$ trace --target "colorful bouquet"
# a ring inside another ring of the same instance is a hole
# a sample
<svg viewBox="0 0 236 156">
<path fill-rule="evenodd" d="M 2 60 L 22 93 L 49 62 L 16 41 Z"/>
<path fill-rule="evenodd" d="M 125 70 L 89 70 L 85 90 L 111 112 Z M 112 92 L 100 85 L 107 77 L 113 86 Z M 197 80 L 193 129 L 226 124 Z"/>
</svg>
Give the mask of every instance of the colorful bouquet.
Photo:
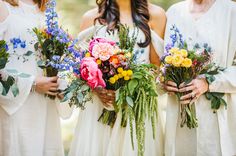
<svg viewBox="0 0 236 156">
<path fill-rule="evenodd" d="M 39 50 L 41 54 L 41 58 L 38 62 L 39 67 L 45 69 L 45 76 L 51 77 L 53 76 L 57 76 L 58 72 L 61 71 L 70 70 L 70 67 L 76 65 L 76 62 L 72 61 L 71 62 L 69 58 L 71 57 L 75 58 L 79 58 L 80 54 L 77 49 L 76 44 L 77 40 L 73 40 L 71 36 L 64 30 L 58 25 L 58 16 L 55 9 L 56 5 L 56 1 L 55 0 L 51 0 L 47 3 L 46 8 L 46 28 L 41 29 L 37 28 L 34 28 L 33 30 L 37 37 L 38 41 L 34 46 L 36 51 Z M 54 99 L 54 96 L 50 98 Z"/>
<path fill-rule="evenodd" d="M 7 73 L 1 73 L 1 69 L 2 71 L 5 67 L 8 61 L 9 57 L 9 53 L 7 52 L 9 49 L 7 44 L 4 40 L 0 40 L 0 82 L 3 88 L 1 89 L 2 91 L 1 95 L 5 96 L 9 93 L 10 89 L 15 97 L 18 95 L 19 91 L 15 82 L 15 78 L 11 76 L 7 75 L 5 74 Z"/>
<path fill-rule="evenodd" d="M 146 122 L 148 117 L 153 126 L 153 136 L 155 139 L 155 129 L 158 115 L 157 102 L 157 89 L 155 81 L 157 76 L 156 67 L 150 64 L 139 64 L 141 65 L 134 64 L 133 48 L 136 43 L 136 30 L 130 38 L 129 35 L 129 29 L 125 26 L 120 26 L 119 31 L 119 43 L 102 38 L 95 38 L 89 42 L 88 52 L 84 53 L 84 57 L 78 67 L 73 70 L 76 77 L 72 82 L 69 88 L 65 89 L 65 97 L 64 101 L 70 99 L 70 104 L 75 105 L 83 109 L 85 108 L 85 104 L 92 99 L 91 97 L 91 93 L 94 89 L 99 87 L 116 91 L 116 97 L 114 105 L 115 111 L 111 111 L 104 109 L 99 121 L 112 127 L 117 117 L 117 113 L 122 113 L 122 119 L 121 126 L 126 128 L 128 121 L 131 132 L 131 139 L 133 144 L 133 129 L 135 124 L 135 126 L 138 144 L 138 155 L 144 155 L 145 137 L 145 120 Z"/>
<path fill-rule="evenodd" d="M 178 87 L 184 82 L 186 84 L 190 83 L 194 79 L 203 76 L 207 79 L 208 83 L 214 82 L 214 75 L 218 74 L 218 72 L 222 69 L 215 65 L 212 61 L 212 57 L 211 48 L 206 44 L 200 47 L 200 44 L 196 44 L 191 50 L 183 39 L 183 37 L 176 26 L 173 26 L 171 29 L 173 32 L 170 37 L 173 43 L 167 44 L 166 48 L 166 52 L 161 59 L 160 81 L 163 82 L 172 81 L 176 83 Z M 186 124 L 190 129 L 198 126 L 195 110 L 194 104 L 191 103 L 186 105 L 180 105 L 181 117 L 181 128 Z M 226 102 L 223 99 L 224 94 L 218 93 L 213 93 L 207 92 L 206 95 L 207 99 L 211 100 L 212 104 L 212 108 L 214 111 L 220 108 L 221 104 L 227 106 Z M 189 93 L 176 93 L 179 100 L 184 95 Z"/>
</svg>

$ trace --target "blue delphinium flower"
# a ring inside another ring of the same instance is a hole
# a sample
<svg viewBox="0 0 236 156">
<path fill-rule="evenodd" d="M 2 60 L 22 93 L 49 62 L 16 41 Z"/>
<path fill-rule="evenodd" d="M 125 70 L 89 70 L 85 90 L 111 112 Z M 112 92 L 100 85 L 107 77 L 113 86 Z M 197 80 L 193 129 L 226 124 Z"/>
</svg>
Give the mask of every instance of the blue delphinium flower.
<svg viewBox="0 0 236 156">
<path fill-rule="evenodd" d="M 13 38 L 11 39 L 10 40 L 10 41 L 13 45 L 13 49 L 17 49 L 18 47 L 18 46 L 22 48 L 26 48 L 26 41 L 23 41 L 19 38 Z"/>
</svg>

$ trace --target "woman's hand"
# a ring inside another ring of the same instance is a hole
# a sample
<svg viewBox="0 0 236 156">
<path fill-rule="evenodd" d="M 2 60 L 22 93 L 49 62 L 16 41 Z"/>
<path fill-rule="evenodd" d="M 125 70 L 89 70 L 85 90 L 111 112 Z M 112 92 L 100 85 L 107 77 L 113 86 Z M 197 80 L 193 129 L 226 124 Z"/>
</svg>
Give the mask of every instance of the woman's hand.
<svg viewBox="0 0 236 156">
<path fill-rule="evenodd" d="M 36 82 L 36 86 L 35 88 L 36 92 L 43 94 L 47 94 L 49 95 L 56 96 L 58 93 L 58 89 L 59 85 L 57 81 L 58 79 L 58 77 L 56 76 L 54 77 L 37 77 L 35 81 Z"/>
<path fill-rule="evenodd" d="M 167 94 L 174 95 L 176 91 L 177 92 L 180 90 L 177 88 L 177 84 L 175 82 L 169 81 L 163 84 L 163 88 L 169 93 Z"/>
<path fill-rule="evenodd" d="M 182 83 L 180 86 L 179 92 L 183 93 L 187 92 L 191 92 L 189 94 L 182 96 L 180 100 L 181 100 L 181 104 L 186 104 L 193 103 L 202 95 L 207 92 L 209 88 L 209 84 L 207 82 L 205 78 L 197 78 L 199 79 L 195 79 L 188 84 Z"/>
<path fill-rule="evenodd" d="M 105 107 L 112 107 L 115 102 L 115 91 L 111 90 L 107 90 L 102 88 L 99 88 L 95 89 L 95 90 L 102 102 Z"/>
</svg>

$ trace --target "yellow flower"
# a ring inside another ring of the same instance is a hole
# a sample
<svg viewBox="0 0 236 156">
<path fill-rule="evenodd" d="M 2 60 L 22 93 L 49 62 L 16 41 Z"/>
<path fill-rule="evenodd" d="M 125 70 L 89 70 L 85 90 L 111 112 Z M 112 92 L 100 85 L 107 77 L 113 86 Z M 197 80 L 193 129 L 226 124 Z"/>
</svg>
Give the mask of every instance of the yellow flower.
<svg viewBox="0 0 236 156">
<path fill-rule="evenodd" d="M 132 56 L 130 52 L 129 52 L 125 54 L 126 58 L 131 58 L 131 56 Z"/>
<path fill-rule="evenodd" d="M 109 81 L 111 84 L 115 84 L 116 81 L 114 77 L 111 77 L 109 80 Z"/>
<path fill-rule="evenodd" d="M 129 76 L 125 76 L 124 79 L 126 81 L 130 80 L 130 77 Z"/>
<path fill-rule="evenodd" d="M 176 55 L 182 55 L 181 52 L 182 51 L 177 51 L 173 54 Z"/>
<path fill-rule="evenodd" d="M 120 66 L 117 70 L 118 73 L 122 73 L 123 72 L 123 68 L 121 67 Z"/>
<path fill-rule="evenodd" d="M 123 75 L 122 74 L 118 74 L 119 79 L 120 78 L 123 78 Z"/>
<path fill-rule="evenodd" d="M 128 76 L 132 76 L 133 75 L 133 71 L 132 70 L 128 70 L 127 73 Z"/>
<path fill-rule="evenodd" d="M 127 71 L 124 71 L 121 73 L 123 77 L 127 76 Z"/>
<path fill-rule="evenodd" d="M 98 65 L 99 65 L 103 62 L 99 59 L 96 61 Z"/>
<path fill-rule="evenodd" d="M 171 48 L 170 51 L 170 53 L 174 54 L 175 53 L 179 51 L 179 48 Z"/>
<path fill-rule="evenodd" d="M 118 75 L 114 75 L 115 80 L 117 81 L 119 78 L 119 76 Z"/>
<path fill-rule="evenodd" d="M 192 60 L 188 58 L 185 58 L 182 63 L 182 66 L 188 68 L 192 66 Z"/>
<path fill-rule="evenodd" d="M 174 56 L 173 57 L 172 64 L 176 67 L 180 67 L 180 66 L 182 63 L 184 59 L 181 55 L 176 55 Z"/>
<path fill-rule="evenodd" d="M 88 51 L 85 55 L 85 57 L 91 57 L 91 55 Z"/>
<path fill-rule="evenodd" d="M 184 49 L 181 49 L 180 52 L 183 57 L 187 57 L 188 55 L 188 51 Z"/>
<path fill-rule="evenodd" d="M 165 58 L 165 62 L 169 64 L 173 63 L 172 62 L 173 58 L 172 56 L 166 56 Z"/>
<path fill-rule="evenodd" d="M 164 76 L 161 76 L 160 78 L 160 82 L 164 82 L 165 79 Z"/>
</svg>

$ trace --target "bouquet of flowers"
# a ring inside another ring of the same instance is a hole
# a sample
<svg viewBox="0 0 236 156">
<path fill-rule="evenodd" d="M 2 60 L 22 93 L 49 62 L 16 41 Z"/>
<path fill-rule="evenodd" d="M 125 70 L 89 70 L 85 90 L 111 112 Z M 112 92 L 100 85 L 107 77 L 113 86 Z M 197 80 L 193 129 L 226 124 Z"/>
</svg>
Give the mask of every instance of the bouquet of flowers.
<svg viewBox="0 0 236 156">
<path fill-rule="evenodd" d="M 5 67 L 7 63 L 9 58 L 8 47 L 7 43 L 3 40 L 0 40 L 0 84 L 1 84 L 3 88 L 1 89 L 2 91 L 1 95 L 5 96 L 9 93 L 10 89 L 15 97 L 18 95 L 19 91 L 15 82 L 15 78 L 11 76 L 4 74 L 6 73 L 1 73 L 1 69 L 2 71 Z"/>
<path fill-rule="evenodd" d="M 161 59 L 161 64 L 160 75 L 159 77 L 161 82 L 172 81 L 176 83 L 178 87 L 184 82 L 186 84 L 190 83 L 194 79 L 201 76 L 205 76 L 209 84 L 214 80 L 214 75 L 218 74 L 219 71 L 224 70 L 212 63 L 212 57 L 211 48 L 206 44 L 200 47 L 200 44 L 196 44 L 192 49 L 189 48 L 187 42 L 183 41 L 182 36 L 177 27 L 173 26 L 171 29 L 173 32 L 170 37 L 172 39 L 172 43 L 166 45 L 166 52 Z M 195 110 L 194 104 L 191 103 L 186 105 L 180 105 L 181 119 L 181 128 L 186 124 L 189 129 L 194 128 L 198 126 Z M 223 98 L 224 94 L 218 93 L 213 93 L 207 92 L 206 95 L 207 99 L 211 100 L 212 105 L 211 106 L 214 112 L 220 108 L 221 104 L 227 106 L 227 105 Z M 176 93 L 179 100 L 184 95 L 189 93 Z"/>
<path fill-rule="evenodd" d="M 78 58 L 80 54 L 78 51 L 78 49 L 75 44 L 76 44 L 77 40 L 72 39 L 72 37 L 64 30 L 58 25 L 58 16 L 55 8 L 56 6 L 56 1 L 54 0 L 49 0 L 46 6 L 46 28 L 41 29 L 37 28 L 34 28 L 33 30 L 37 37 L 38 41 L 34 46 L 36 51 L 40 51 L 41 55 L 41 59 L 38 62 L 39 67 L 43 68 L 45 72 L 45 76 L 51 77 L 53 76 L 57 76 L 58 72 L 61 71 L 69 70 L 71 66 L 75 66 L 76 62 L 70 62 L 70 61 L 69 57 Z M 54 97 L 50 97 L 50 98 L 54 99 Z"/>
<path fill-rule="evenodd" d="M 64 101 L 70 99 L 70 104 L 75 105 L 83 109 L 85 108 L 85 103 L 91 100 L 91 91 L 96 88 L 100 87 L 108 90 L 112 90 L 116 91 L 116 97 L 114 105 L 115 111 L 104 110 L 99 120 L 105 124 L 113 126 L 118 113 L 122 113 L 122 119 L 121 126 L 126 128 L 128 121 L 131 131 L 131 139 L 133 144 L 133 129 L 135 124 L 135 126 L 138 144 L 138 155 L 142 156 L 144 154 L 145 138 L 145 122 L 148 117 L 153 126 L 153 136 L 155 139 L 155 129 L 158 115 L 157 102 L 157 89 L 155 81 L 157 76 L 156 67 L 150 64 L 142 64 L 140 65 L 134 64 L 134 60 L 133 49 L 137 39 L 135 31 L 131 37 L 129 37 L 129 29 L 125 26 L 119 26 L 119 41 L 118 43 L 102 38 L 95 38 L 89 42 L 88 52 L 85 52 L 80 64 L 77 68 L 73 70 L 76 77 L 72 82 L 69 88 L 65 89 L 65 97 Z"/>
</svg>

